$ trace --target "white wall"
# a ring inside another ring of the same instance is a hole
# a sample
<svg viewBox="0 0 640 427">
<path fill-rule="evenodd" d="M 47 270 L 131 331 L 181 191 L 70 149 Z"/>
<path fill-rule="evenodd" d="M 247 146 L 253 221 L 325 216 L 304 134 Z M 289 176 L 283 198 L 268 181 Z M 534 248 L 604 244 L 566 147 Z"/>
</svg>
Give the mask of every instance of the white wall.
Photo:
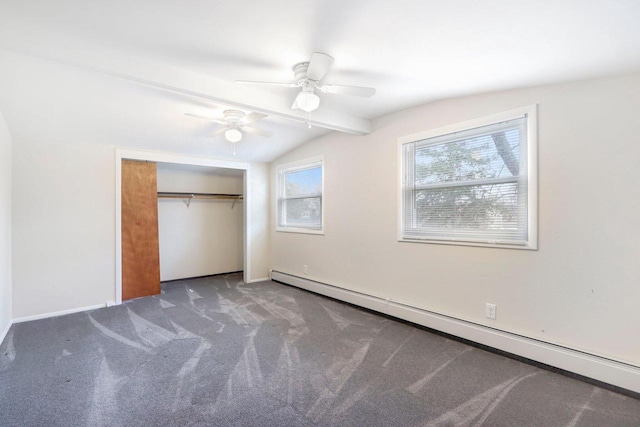
<svg viewBox="0 0 640 427">
<path fill-rule="evenodd" d="M 104 304 L 115 300 L 115 147 L 88 142 L 78 143 L 33 140 L 23 141 L 13 138 L 13 318 L 20 320 L 25 318 Z M 268 204 L 268 179 L 252 183 L 248 197 L 263 205 Z M 261 257 L 268 257 L 268 253 L 258 256 L 252 266 L 250 279 L 268 277 L 268 262 L 261 262 Z M 268 251 L 268 236 L 264 234 L 249 234 L 252 251 Z M 257 217 L 256 222 L 259 229 L 268 218 Z M 256 170 L 267 170 L 264 164 L 255 164 Z"/>
<path fill-rule="evenodd" d="M 115 183 L 114 148 L 93 144 L 66 144 L 58 142 L 18 142 L 14 144 L 13 169 L 13 285 L 14 318 L 22 317 L 96 305 L 114 300 L 115 284 Z"/>
<path fill-rule="evenodd" d="M 270 220 L 270 172 L 269 165 L 262 163 L 251 163 L 250 168 L 250 181 L 248 187 L 245 179 L 245 204 L 247 204 L 247 211 L 250 212 L 251 220 L 247 225 L 247 230 L 251 244 L 245 250 L 250 254 L 251 274 L 248 281 L 257 281 L 269 279 L 269 273 L 271 266 L 271 249 L 270 240 L 271 236 L 269 232 Z"/>
<path fill-rule="evenodd" d="M 621 77 L 495 93 L 436 102 L 377 119 L 372 134 L 361 137 L 335 133 L 310 142 L 271 163 L 272 194 L 275 194 L 275 169 L 279 164 L 321 155 L 325 158 L 325 236 L 275 232 L 275 214 L 271 219 L 272 265 L 273 269 L 492 327 L 640 366 L 640 309 L 640 267 L 638 173 L 640 122 L 640 74 Z M 397 138 L 402 136 L 537 103 L 539 107 L 539 251 L 531 251 L 397 242 Z M 497 321 L 484 318 L 485 302 L 497 303 Z M 271 211 L 276 214 L 273 196 Z M 305 263 L 310 272 L 302 273 Z"/>
<path fill-rule="evenodd" d="M 243 246 L 244 226 L 243 203 L 224 200 L 193 199 L 188 206 L 180 199 L 159 198 L 158 203 L 158 213 L 161 281 L 203 276 L 243 270 Z M 243 194 L 243 177 L 241 172 L 239 176 L 222 175 L 212 168 L 192 170 L 177 169 L 158 163 L 158 191 L 169 192 L 217 193 L 226 194 Z"/>
<path fill-rule="evenodd" d="M 11 241 L 12 237 L 11 224 L 12 220 L 11 213 L 11 185 L 12 179 L 11 175 L 12 167 L 11 163 L 12 155 L 12 139 L 1 111 L 0 114 L 0 344 L 10 325 L 12 317 L 12 279 L 11 256 Z"/>
</svg>

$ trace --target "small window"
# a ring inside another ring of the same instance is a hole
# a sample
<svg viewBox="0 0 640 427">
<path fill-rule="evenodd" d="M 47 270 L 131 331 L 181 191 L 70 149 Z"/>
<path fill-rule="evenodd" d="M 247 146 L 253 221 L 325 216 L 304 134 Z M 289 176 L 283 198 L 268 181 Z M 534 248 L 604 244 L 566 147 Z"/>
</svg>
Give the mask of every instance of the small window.
<svg viewBox="0 0 640 427">
<path fill-rule="evenodd" d="M 401 199 L 400 240 L 536 249 L 536 192 L 535 107 L 478 120 L 442 130 L 401 138 Z"/>
<path fill-rule="evenodd" d="M 277 191 L 278 195 L 277 230 L 308 233 L 322 233 L 323 229 L 323 159 L 315 159 L 293 164 L 280 166 L 277 170 Z"/>
</svg>

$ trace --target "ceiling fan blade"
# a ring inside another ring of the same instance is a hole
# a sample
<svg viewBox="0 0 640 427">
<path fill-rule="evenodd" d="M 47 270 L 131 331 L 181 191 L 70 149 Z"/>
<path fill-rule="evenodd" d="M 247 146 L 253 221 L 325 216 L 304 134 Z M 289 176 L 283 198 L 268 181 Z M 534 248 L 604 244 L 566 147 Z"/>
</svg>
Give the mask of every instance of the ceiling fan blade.
<svg viewBox="0 0 640 427">
<path fill-rule="evenodd" d="M 202 116 L 195 114 L 189 113 L 185 113 L 186 116 L 193 117 L 197 118 L 202 119 L 216 123 L 222 124 L 226 124 L 226 122 L 220 119 L 213 118 L 209 117 Z"/>
<path fill-rule="evenodd" d="M 376 92 L 376 88 L 362 87 L 351 86 L 333 85 L 324 85 L 319 87 L 320 90 L 325 93 L 336 94 L 343 94 L 348 95 L 365 97 L 369 97 L 373 96 Z"/>
<path fill-rule="evenodd" d="M 236 80 L 235 79 L 235 83 L 249 85 L 266 85 L 277 86 L 293 88 L 298 87 L 298 83 L 290 83 L 274 82 L 258 81 Z"/>
<path fill-rule="evenodd" d="M 318 52 L 314 52 L 308 65 L 307 74 L 306 74 L 309 79 L 317 81 L 321 80 L 328 71 L 334 61 L 334 58 L 326 54 Z"/>
<path fill-rule="evenodd" d="M 228 127 L 223 127 L 208 135 L 208 137 L 216 137 L 223 134 L 228 130 Z"/>
<path fill-rule="evenodd" d="M 269 116 L 268 115 L 261 113 L 255 112 L 251 112 L 242 118 L 241 122 L 244 124 L 250 124 L 262 119 L 263 119 Z"/>
<path fill-rule="evenodd" d="M 257 135 L 268 138 L 272 135 L 272 133 L 264 130 L 249 126 L 241 125 L 240 128 L 241 131 L 244 132 L 251 134 Z"/>
</svg>

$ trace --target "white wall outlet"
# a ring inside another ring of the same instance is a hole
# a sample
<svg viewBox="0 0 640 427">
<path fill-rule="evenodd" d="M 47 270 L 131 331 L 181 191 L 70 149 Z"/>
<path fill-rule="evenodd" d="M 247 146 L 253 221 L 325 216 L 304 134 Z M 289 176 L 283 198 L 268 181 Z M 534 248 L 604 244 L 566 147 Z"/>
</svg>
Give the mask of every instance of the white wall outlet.
<svg viewBox="0 0 640 427">
<path fill-rule="evenodd" d="M 308 274 L 308 267 L 307 265 L 303 265 L 303 272 L 304 274 Z"/>
<path fill-rule="evenodd" d="M 496 304 L 486 303 L 485 310 L 485 314 L 487 318 L 496 320 L 496 312 L 497 308 Z"/>
</svg>

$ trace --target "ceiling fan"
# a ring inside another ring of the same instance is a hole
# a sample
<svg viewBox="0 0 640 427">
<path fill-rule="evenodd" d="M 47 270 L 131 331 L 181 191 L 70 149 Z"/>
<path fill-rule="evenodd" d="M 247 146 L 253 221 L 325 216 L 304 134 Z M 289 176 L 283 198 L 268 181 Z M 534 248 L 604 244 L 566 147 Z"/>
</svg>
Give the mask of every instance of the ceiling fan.
<svg viewBox="0 0 640 427">
<path fill-rule="evenodd" d="M 271 136 L 270 132 L 251 126 L 256 122 L 267 117 L 267 115 L 261 113 L 253 112 L 246 114 L 242 111 L 230 109 L 224 111 L 224 117 L 221 119 L 203 116 L 190 113 L 184 113 L 188 116 L 206 120 L 216 123 L 225 125 L 208 136 L 215 137 L 223 135 L 226 140 L 233 143 L 239 142 L 242 138 L 244 133 L 258 135 L 267 138 Z"/>
<path fill-rule="evenodd" d="M 320 99 L 315 92 L 318 90 L 323 93 L 336 94 L 341 94 L 365 97 L 370 97 L 374 95 L 377 90 L 373 88 L 352 86 L 332 85 L 323 84 L 321 81 L 330 68 L 334 61 L 334 58 L 324 53 L 315 52 L 309 61 L 296 64 L 293 68 L 294 74 L 294 82 L 288 83 L 256 81 L 236 80 L 236 83 L 247 84 L 269 85 L 293 88 L 301 88 L 291 108 L 294 109 L 300 109 L 306 112 L 310 112 L 315 110 L 319 107 Z"/>
</svg>

